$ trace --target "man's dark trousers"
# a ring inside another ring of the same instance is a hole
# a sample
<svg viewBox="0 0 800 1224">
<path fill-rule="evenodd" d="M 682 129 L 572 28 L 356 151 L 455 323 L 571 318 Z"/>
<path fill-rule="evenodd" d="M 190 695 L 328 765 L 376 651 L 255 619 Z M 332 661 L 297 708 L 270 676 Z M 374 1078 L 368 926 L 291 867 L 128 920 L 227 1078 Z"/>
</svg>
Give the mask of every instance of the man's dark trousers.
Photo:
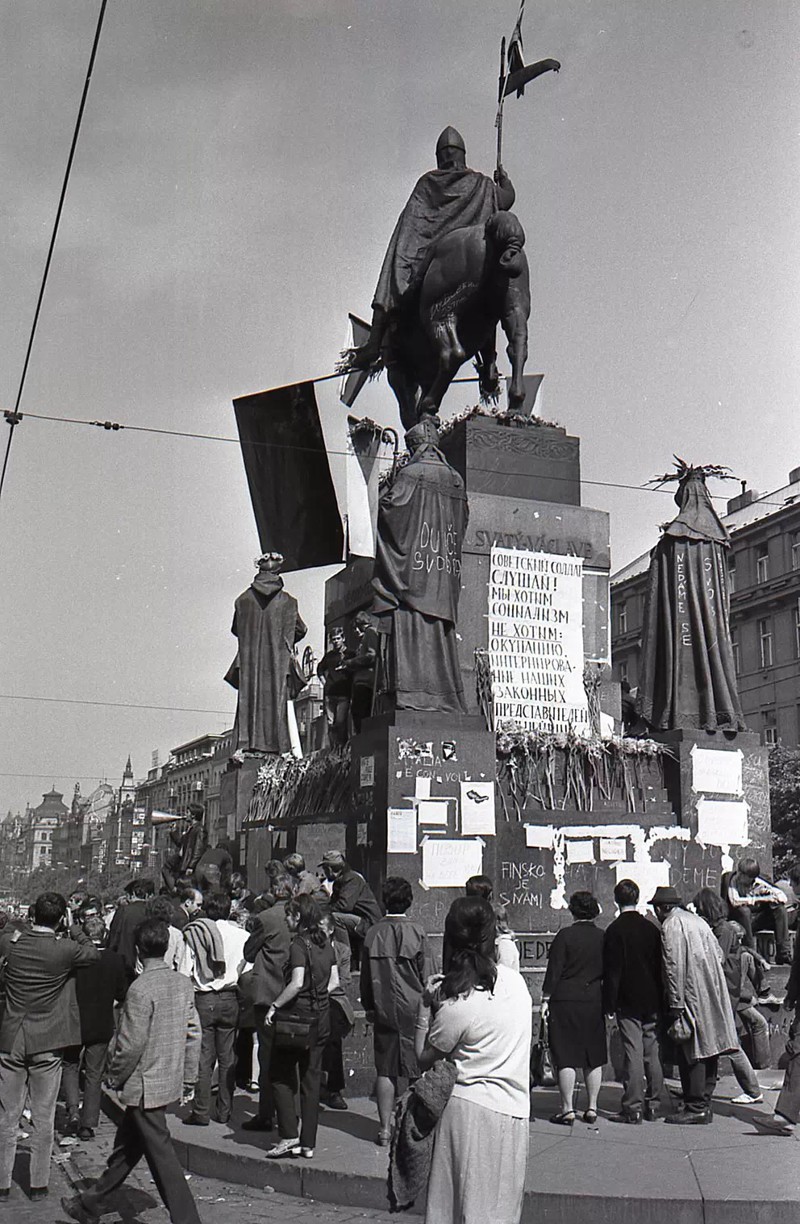
<svg viewBox="0 0 800 1224">
<path fill-rule="evenodd" d="M 617 1012 L 617 1020 L 623 1052 L 623 1084 L 622 1109 L 624 1113 L 642 1113 L 645 1101 L 652 1106 L 658 1106 L 663 1088 L 663 1073 L 660 1058 L 658 1038 L 658 1017 L 654 1015 L 640 1019 Z"/>
<path fill-rule="evenodd" d="M 274 1032 L 274 1026 L 266 1024 L 265 1019 L 268 1008 L 260 1006 L 255 1007 L 256 1030 L 258 1043 L 259 1077 L 259 1097 L 258 1116 L 263 1120 L 273 1121 L 275 1113 L 275 1103 L 274 1094 L 270 1072 Z"/>
<path fill-rule="evenodd" d="M 198 1079 L 195 1087 L 193 1111 L 195 1116 L 205 1121 L 209 1119 L 211 1099 L 211 1080 L 215 1062 L 219 1067 L 219 1083 L 215 1117 L 216 1121 L 227 1122 L 231 1116 L 235 1079 L 235 1046 L 239 1015 L 238 995 L 235 989 L 217 991 L 195 992 L 195 1003 L 202 1028 L 202 1039 Z"/>
<path fill-rule="evenodd" d="M 112 1153 L 106 1168 L 97 1182 L 88 1190 L 81 1192 L 80 1200 L 88 1212 L 100 1213 L 102 1199 L 122 1184 L 144 1155 L 173 1224 L 201 1224 L 198 1212 L 173 1146 L 166 1120 L 165 1107 L 146 1110 L 140 1107 L 128 1107 L 118 1128 Z"/>
<path fill-rule="evenodd" d="M 107 1042 L 88 1044 L 83 1047 L 69 1047 L 65 1049 L 62 1073 L 62 1083 L 68 1115 L 72 1117 L 78 1113 L 80 1106 L 79 1078 L 82 1052 L 83 1056 L 84 1084 L 83 1106 L 80 1110 L 80 1124 L 95 1130 L 99 1124 L 102 1090 L 102 1081 L 107 1055 Z"/>
<path fill-rule="evenodd" d="M 711 1108 L 712 1096 L 718 1080 L 718 1056 L 691 1062 L 687 1059 L 684 1044 L 677 1044 L 676 1048 L 678 1064 L 684 1098 L 684 1107 L 687 1112 L 700 1113 Z"/>
</svg>

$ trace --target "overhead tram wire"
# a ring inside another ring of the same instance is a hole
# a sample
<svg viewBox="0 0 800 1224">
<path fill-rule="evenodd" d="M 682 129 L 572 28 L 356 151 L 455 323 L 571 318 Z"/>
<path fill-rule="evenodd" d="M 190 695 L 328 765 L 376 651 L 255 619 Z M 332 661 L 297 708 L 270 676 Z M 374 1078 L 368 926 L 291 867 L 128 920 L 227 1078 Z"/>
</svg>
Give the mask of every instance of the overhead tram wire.
<svg viewBox="0 0 800 1224">
<path fill-rule="evenodd" d="M 193 431 L 172 430 L 159 427 L 135 425 L 109 421 L 91 420 L 31 412 L 25 412 L 24 417 L 50 422 L 101 428 L 109 432 L 145 433 L 155 435 L 240 445 L 241 440 L 236 437 L 198 433 Z M 673 495 L 674 491 L 670 486 L 653 487 L 649 484 L 637 485 L 622 482 L 595 480 L 581 476 L 580 483 L 588 486 Z M 289 443 L 253 442 L 246 445 L 274 450 L 302 451 L 316 454 L 320 453 L 318 448 Z M 786 503 L 766 500 L 766 496 L 754 500 L 751 504 L 782 508 Z M 548 474 L 548 481 L 574 483 L 574 477 Z M 353 452 L 326 448 L 325 454 L 346 457 Z M 472 466 L 473 471 L 494 473 L 494 469 Z M 711 495 L 713 500 L 724 501 L 729 499 L 723 495 Z M 337 374 L 309 381 L 320 381 L 341 376 Z M 464 379 L 469 382 L 477 380 Z M 392 461 L 387 457 L 386 462 Z"/>
<path fill-rule="evenodd" d="M 53 227 L 31 328 L 15 403 L 13 411 L 4 414 L 9 427 L 9 432 L 2 470 L 0 474 L 0 499 L 3 491 L 14 432 L 22 417 L 19 411 L 51 265 L 76 149 L 81 128 L 108 0 L 101 0 L 101 4 L 76 121 L 74 129 Z"/>
<path fill-rule="evenodd" d="M 232 711 L 228 710 L 188 707 L 173 707 L 169 706 L 126 702 L 115 702 L 85 699 L 72 699 L 42 696 L 0 693 L 0 700 L 8 700 L 57 704 L 67 704 L 85 706 L 172 712 L 187 712 L 223 716 L 227 718 L 232 718 Z"/>
</svg>

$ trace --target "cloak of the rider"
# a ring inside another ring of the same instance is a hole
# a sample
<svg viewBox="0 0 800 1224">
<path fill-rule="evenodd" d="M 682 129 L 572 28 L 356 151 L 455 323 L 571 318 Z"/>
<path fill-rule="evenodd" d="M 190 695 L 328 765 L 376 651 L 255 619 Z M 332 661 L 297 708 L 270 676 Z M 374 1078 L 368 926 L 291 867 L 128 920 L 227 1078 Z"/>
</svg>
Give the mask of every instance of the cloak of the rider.
<svg viewBox="0 0 800 1224">
<path fill-rule="evenodd" d="M 504 203 L 498 196 L 498 188 L 493 181 L 481 173 L 465 167 L 460 169 L 440 169 L 429 171 L 419 179 L 398 219 L 385 256 L 373 299 L 373 306 L 391 312 L 400 306 L 404 295 L 414 283 L 426 256 L 433 243 L 457 228 L 485 223 Z"/>
<path fill-rule="evenodd" d="M 734 657 L 729 628 L 729 598 L 726 555 L 730 547 L 730 536 L 714 510 L 705 482 L 705 470 L 682 466 L 675 500 L 681 512 L 667 525 L 651 556 L 642 635 L 642 667 L 638 701 L 642 716 L 653 729 L 745 730 L 736 681 Z"/>
<path fill-rule="evenodd" d="M 381 642 L 376 707 L 461 712 L 465 709 L 456 635 L 456 624 L 461 581 L 461 554 L 468 518 L 468 508 L 464 483 L 436 446 L 426 443 L 420 446 L 379 500 L 373 607 Z"/>
<path fill-rule="evenodd" d="M 232 630 L 238 641 L 237 655 L 224 679 L 239 691 L 233 735 L 233 749 L 269 754 L 281 754 L 290 750 L 287 704 L 289 693 L 289 673 L 295 643 L 305 636 L 306 627 L 299 615 L 297 601 L 283 589 L 283 581 L 277 573 L 259 572 L 250 587 L 236 599 Z"/>
</svg>

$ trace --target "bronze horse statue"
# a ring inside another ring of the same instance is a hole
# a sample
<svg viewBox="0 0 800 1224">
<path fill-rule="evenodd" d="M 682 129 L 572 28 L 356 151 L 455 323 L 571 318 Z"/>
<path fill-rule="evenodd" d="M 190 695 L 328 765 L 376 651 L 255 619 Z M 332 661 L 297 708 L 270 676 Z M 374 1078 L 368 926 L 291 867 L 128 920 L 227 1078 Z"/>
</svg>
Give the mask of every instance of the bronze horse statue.
<svg viewBox="0 0 800 1224">
<path fill-rule="evenodd" d="M 425 414 L 436 415 L 449 386 L 464 363 L 474 357 L 482 400 L 497 400 L 501 381 L 497 369 L 496 331 L 499 322 L 505 332 L 512 375 L 508 396 L 509 412 L 520 412 L 524 399 L 523 375 L 527 354 L 527 328 L 530 311 L 529 269 L 524 249 L 525 233 L 514 213 L 498 210 L 483 224 L 455 229 L 433 244 L 387 333 L 382 350 L 382 361 L 399 406 L 402 423 L 407 431 Z M 358 368 L 358 349 L 349 354 L 351 368 Z"/>
</svg>

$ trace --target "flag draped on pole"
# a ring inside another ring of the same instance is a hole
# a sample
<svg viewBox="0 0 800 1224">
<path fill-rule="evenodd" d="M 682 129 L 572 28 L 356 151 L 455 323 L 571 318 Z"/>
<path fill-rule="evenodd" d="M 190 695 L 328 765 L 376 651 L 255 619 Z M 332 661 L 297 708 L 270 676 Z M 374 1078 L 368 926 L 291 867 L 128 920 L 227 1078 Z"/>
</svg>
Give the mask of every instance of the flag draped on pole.
<svg viewBox="0 0 800 1224">
<path fill-rule="evenodd" d="M 379 473 L 378 454 L 381 443 L 381 431 L 376 428 L 364 428 L 366 423 L 348 415 L 348 429 L 350 437 L 351 449 L 346 461 L 347 489 L 347 556 L 374 557 L 378 502 L 378 485 Z"/>
<path fill-rule="evenodd" d="M 369 378 L 369 371 L 354 370 L 343 377 L 340 392 L 340 400 L 347 408 L 352 407 L 359 393 Z M 361 347 L 367 340 L 371 330 L 369 325 L 351 312 L 348 316 L 349 323 L 346 349 L 355 349 Z"/>
<path fill-rule="evenodd" d="M 262 550 L 282 552 L 286 571 L 339 563 L 343 556 L 344 536 L 312 382 L 273 389 L 234 400 L 234 407 L 250 493 Z"/>
</svg>

